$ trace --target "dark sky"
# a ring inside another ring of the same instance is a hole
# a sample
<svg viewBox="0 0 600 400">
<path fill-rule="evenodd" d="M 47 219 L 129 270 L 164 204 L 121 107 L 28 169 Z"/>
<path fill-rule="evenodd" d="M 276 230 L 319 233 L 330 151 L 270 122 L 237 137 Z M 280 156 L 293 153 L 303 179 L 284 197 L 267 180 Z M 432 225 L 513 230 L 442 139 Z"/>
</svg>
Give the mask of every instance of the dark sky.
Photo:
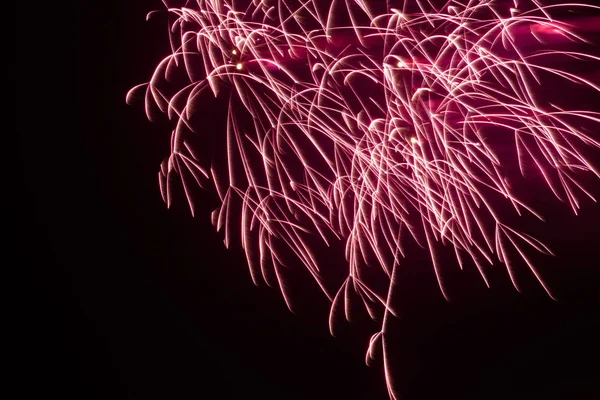
<svg viewBox="0 0 600 400">
<path fill-rule="evenodd" d="M 42 269 L 44 296 L 35 306 L 41 317 L 34 337 L 41 361 L 35 369 L 48 378 L 49 391 L 74 398 L 189 399 L 386 399 L 381 369 L 363 365 L 367 341 L 359 326 L 342 327 L 336 339 L 328 333 L 326 305 L 314 290 L 302 295 L 314 299 L 292 315 L 275 289 L 253 286 L 239 251 L 227 251 L 209 222 L 207 199 L 194 219 L 181 202 L 168 211 L 160 197 L 157 180 L 158 165 L 167 152 L 168 134 L 166 122 L 148 123 L 141 107 L 125 105 L 126 90 L 147 79 L 156 62 L 168 51 L 164 21 L 144 22 L 146 12 L 162 7 L 159 1 L 110 1 L 78 3 L 77 17 L 61 28 L 64 61 L 53 57 L 54 40 L 39 41 L 40 55 L 34 66 L 53 87 L 38 93 L 30 107 L 53 110 L 34 115 L 20 110 L 36 127 L 23 135 L 22 160 L 28 222 L 23 238 L 23 260 Z M 600 206 L 587 200 L 578 219 L 550 200 L 544 207 L 550 215 L 545 234 L 559 257 L 544 264 L 562 299 L 553 303 L 535 285 L 519 296 L 499 273 L 492 291 L 465 285 L 465 294 L 452 304 L 445 303 L 426 273 L 407 274 L 405 301 L 406 317 L 393 329 L 395 373 L 406 399 L 589 398 L 598 396 L 597 361 L 598 249 L 600 245 Z M 67 82 L 75 80 L 75 93 L 69 94 Z M 600 194 L 600 181 L 595 181 L 594 194 Z"/>
</svg>

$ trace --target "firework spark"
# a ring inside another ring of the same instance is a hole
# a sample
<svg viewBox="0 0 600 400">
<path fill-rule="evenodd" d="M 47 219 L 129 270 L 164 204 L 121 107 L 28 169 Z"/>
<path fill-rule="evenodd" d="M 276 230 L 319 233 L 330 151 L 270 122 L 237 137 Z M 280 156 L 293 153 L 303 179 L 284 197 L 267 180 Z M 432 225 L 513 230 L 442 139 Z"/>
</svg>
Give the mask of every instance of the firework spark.
<svg viewBox="0 0 600 400">
<path fill-rule="evenodd" d="M 441 6 L 416 2 L 393 9 L 389 4 L 380 10 L 362 0 L 314 1 L 251 1 L 243 7 L 237 1 L 199 0 L 183 7 L 167 9 L 172 18 L 170 34 L 172 53 L 161 61 L 149 82 L 134 88 L 128 95 L 128 102 L 142 89 L 149 119 L 156 107 L 176 122 L 172 135 L 170 154 L 160 167 L 159 180 L 164 201 L 171 206 L 174 178 L 179 178 L 193 214 L 194 208 L 193 186 L 214 187 L 222 205 L 212 213 L 216 230 L 223 230 L 227 247 L 238 241 L 245 252 L 253 281 L 279 286 L 289 308 L 294 307 L 281 271 L 292 254 L 301 261 L 332 303 L 330 326 L 340 306 L 348 315 L 350 292 L 356 293 L 373 318 L 381 322 L 382 330 L 372 337 L 367 357 L 384 341 L 386 319 L 395 313 L 389 301 L 395 268 L 401 261 L 409 238 L 428 251 L 442 294 L 448 298 L 438 254 L 441 248 L 452 249 L 458 266 L 474 265 L 488 287 L 487 269 L 495 262 L 503 263 L 516 290 L 520 289 L 514 271 L 519 262 L 529 268 L 551 298 L 552 291 L 526 253 L 530 250 L 552 254 L 541 241 L 510 226 L 498 208 L 507 203 L 517 212 L 542 217 L 513 191 L 509 176 L 516 171 L 528 178 L 537 178 L 576 213 L 582 197 L 593 197 L 576 178 L 585 172 L 600 176 L 582 149 L 600 147 L 600 142 L 591 134 L 600 122 L 600 113 L 562 104 L 541 91 L 549 83 L 590 96 L 600 95 L 600 87 L 592 78 L 567 67 L 574 62 L 598 68 L 600 62 L 583 33 L 591 23 L 578 30 L 564 16 L 571 12 L 597 12 L 600 8 L 578 4 L 544 6 L 535 0 L 506 3 L 489 1 L 450 1 Z M 208 135 L 192 117 L 202 113 L 197 106 L 207 92 L 229 100 L 224 147 L 213 157 L 199 156 L 198 140 Z M 326 280 L 326 268 L 319 262 L 316 241 L 329 246 L 341 242 L 347 262 L 344 282 Z M 373 267 L 377 266 L 388 286 L 372 285 Z M 394 396 L 383 343 L 384 363 L 390 397 Z"/>
</svg>

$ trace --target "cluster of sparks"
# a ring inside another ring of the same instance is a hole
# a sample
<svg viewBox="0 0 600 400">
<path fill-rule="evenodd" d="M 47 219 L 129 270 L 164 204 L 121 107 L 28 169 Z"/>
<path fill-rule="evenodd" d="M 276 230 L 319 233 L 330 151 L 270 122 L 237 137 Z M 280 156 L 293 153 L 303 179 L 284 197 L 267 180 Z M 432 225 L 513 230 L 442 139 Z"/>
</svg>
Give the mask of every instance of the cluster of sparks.
<svg viewBox="0 0 600 400">
<path fill-rule="evenodd" d="M 551 297 L 551 291 L 526 251 L 551 252 L 542 242 L 508 225 L 495 207 L 511 207 L 517 212 L 540 216 L 511 190 L 509 171 L 536 178 L 576 213 L 582 196 L 594 197 L 577 181 L 578 173 L 598 173 L 581 149 L 600 147 L 591 132 L 600 122 L 600 112 L 569 108 L 542 97 L 540 87 L 556 81 L 592 96 L 600 94 L 600 87 L 590 78 L 565 68 L 564 59 L 600 66 L 600 58 L 583 50 L 587 42 L 571 25 L 554 17 L 559 11 L 598 9 L 576 4 L 543 6 L 537 2 L 453 1 L 437 6 L 428 1 L 413 1 L 394 9 L 390 4 L 374 6 L 363 0 L 248 1 L 198 0 L 179 8 L 170 8 L 172 53 L 159 63 L 150 81 L 131 90 L 128 100 L 140 90 L 146 90 L 146 108 L 149 118 L 155 106 L 175 121 L 170 152 L 159 173 L 161 191 L 167 204 L 171 205 L 174 178 L 180 179 L 192 213 L 195 205 L 192 186 L 214 187 L 221 201 L 212 218 L 218 230 L 223 230 L 227 247 L 237 240 L 244 249 L 253 281 L 279 286 L 289 308 L 293 306 L 282 271 L 292 254 L 303 264 L 332 303 L 332 319 L 338 305 L 348 304 L 349 290 L 358 295 L 373 318 L 382 322 L 382 330 L 372 337 L 369 355 L 385 331 L 385 320 L 395 313 L 389 303 L 395 267 L 402 262 L 408 240 L 427 250 L 442 293 L 447 297 L 438 254 L 440 248 L 452 249 L 458 266 L 475 265 L 488 287 L 487 268 L 496 262 L 503 263 L 517 291 L 520 287 L 514 273 L 516 263 L 528 267 Z M 200 156 L 196 138 L 212 135 L 192 118 L 201 114 L 206 92 L 229 101 L 223 148 L 210 157 Z M 346 266 L 323 265 L 316 242 L 327 246 L 340 242 L 345 250 Z M 343 268 L 347 275 L 345 281 L 326 281 L 326 268 Z M 384 291 L 369 279 L 375 267 L 389 283 Z M 174 77 L 187 80 L 174 90 Z M 560 51 L 552 47 L 555 43 L 566 44 Z"/>
</svg>

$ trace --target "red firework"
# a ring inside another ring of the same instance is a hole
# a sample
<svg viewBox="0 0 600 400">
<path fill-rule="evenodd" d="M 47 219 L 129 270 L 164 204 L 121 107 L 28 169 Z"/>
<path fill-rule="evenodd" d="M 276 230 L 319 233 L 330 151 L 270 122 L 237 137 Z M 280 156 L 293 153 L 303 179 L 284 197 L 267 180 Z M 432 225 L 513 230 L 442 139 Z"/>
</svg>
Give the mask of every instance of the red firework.
<svg viewBox="0 0 600 400">
<path fill-rule="evenodd" d="M 516 211 L 542 217 L 515 192 L 508 177 L 516 171 L 527 178 L 537 178 L 576 213 L 582 196 L 593 197 L 576 178 L 590 172 L 600 177 L 584 150 L 600 146 L 591 133 L 600 124 L 600 112 L 566 105 L 541 91 L 548 83 L 589 96 L 599 96 L 600 86 L 590 77 L 573 71 L 569 63 L 598 68 L 600 60 L 584 36 L 585 22 L 577 28 L 562 16 L 573 10 L 597 12 L 600 8 L 574 4 L 544 6 L 535 0 L 509 3 L 452 1 L 440 6 L 415 1 L 412 7 L 376 7 L 360 0 L 316 1 L 251 1 L 242 8 L 237 1 L 201 0 L 168 11 L 174 17 L 170 32 L 172 53 L 161 61 L 149 82 L 135 87 L 128 95 L 128 100 L 144 88 L 148 118 L 155 105 L 175 121 L 169 157 L 163 162 L 159 175 L 162 196 L 170 207 L 174 178 L 179 177 L 193 214 L 192 186 L 214 187 L 221 201 L 212 218 L 218 230 L 224 230 L 226 247 L 237 239 L 245 252 L 253 281 L 279 286 L 289 308 L 293 305 L 280 271 L 292 254 L 301 261 L 332 303 L 330 324 L 339 305 L 348 315 L 350 292 L 357 294 L 373 318 L 381 322 L 381 331 L 372 337 L 368 357 L 385 334 L 386 319 L 395 314 L 389 299 L 393 289 L 393 272 L 402 259 L 408 238 L 427 250 L 442 293 L 447 297 L 438 255 L 441 249 L 451 249 L 458 265 L 474 264 L 489 287 L 486 271 L 495 262 L 503 263 L 516 290 L 520 288 L 513 269 L 520 263 L 529 268 L 551 298 L 553 293 L 527 255 L 528 250 L 552 254 L 541 241 L 510 226 L 497 208 L 506 203 Z M 199 102 L 207 93 L 229 99 L 224 147 L 213 157 L 200 156 L 202 139 L 209 135 L 196 120 Z M 341 283 L 327 279 L 327 267 L 318 261 L 318 243 L 344 245 L 347 278 Z M 383 342 L 384 362 L 390 397 L 394 396 Z M 378 285 L 372 284 L 372 267 L 379 267 Z"/>
</svg>

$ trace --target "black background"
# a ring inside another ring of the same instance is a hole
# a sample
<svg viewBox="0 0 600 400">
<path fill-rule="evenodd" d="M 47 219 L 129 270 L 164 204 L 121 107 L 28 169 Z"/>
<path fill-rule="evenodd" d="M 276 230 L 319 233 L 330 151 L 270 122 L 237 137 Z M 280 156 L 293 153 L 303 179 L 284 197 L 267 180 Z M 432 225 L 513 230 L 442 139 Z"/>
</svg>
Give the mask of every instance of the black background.
<svg viewBox="0 0 600 400">
<path fill-rule="evenodd" d="M 48 21 L 57 37 L 46 37 L 42 29 L 34 29 L 33 39 L 21 38 L 20 51 L 29 54 L 28 69 L 17 92 L 24 100 L 17 114 L 22 134 L 21 175 L 25 184 L 20 259 L 25 267 L 36 265 L 42 271 L 41 297 L 33 302 L 35 325 L 31 338 L 35 361 L 28 366 L 46 391 L 72 398 L 193 399 L 385 399 L 386 395 L 381 368 L 364 366 L 367 339 L 346 326 L 335 339 L 328 334 L 326 304 L 289 313 L 277 290 L 253 286 L 239 251 L 227 251 L 209 223 L 207 202 L 193 219 L 182 202 L 167 210 L 158 193 L 157 171 L 169 143 L 166 122 L 148 123 L 140 106 L 125 105 L 126 91 L 147 79 L 157 61 L 168 52 L 164 20 L 144 22 L 146 12 L 162 8 L 159 1 L 79 2 L 74 9 L 59 8 Z M 557 303 L 547 299 L 535 285 L 523 295 L 516 294 L 501 277 L 493 290 L 471 289 L 456 302 L 447 305 L 432 284 L 423 283 L 432 276 L 416 277 L 407 293 L 406 317 L 395 326 L 394 371 L 405 399 L 461 398 L 594 398 L 598 395 L 597 268 L 600 206 L 586 200 L 581 215 L 575 218 L 551 201 L 546 210 L 555 210 L 545 228 L 559 257 L 546 264 L 562 298 Z M 600 194 L 597 180 L 593 194 Z M 76 11 L 74 19 L 65 14 Z M 40 82 L 50 83 L 42 90 Z"/>
</svg>

